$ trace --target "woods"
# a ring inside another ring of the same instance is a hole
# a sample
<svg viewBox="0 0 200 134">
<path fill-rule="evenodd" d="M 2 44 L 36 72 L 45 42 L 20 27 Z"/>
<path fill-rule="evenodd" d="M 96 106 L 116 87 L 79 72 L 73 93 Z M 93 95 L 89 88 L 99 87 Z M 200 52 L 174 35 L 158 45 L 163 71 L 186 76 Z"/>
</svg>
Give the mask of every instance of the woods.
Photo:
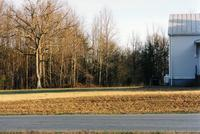
<svg viewBox="0 0 200 134">
<path fill-rule="evenodd" d="M 3 89 L 40 88 L 52 88 L 99 86 L 115 86 L 138 85 L 162 85 L 164 76 L 167 72 L 168 68 L 168 40 L 162 32 L 156 32 L 150 35 L 148 35 L 145 41 L 141 41 L 137 35 L 133 34 L 131 40 L 125 49 L 123 46 L 118 40 L 115 23 L 111 11 L 104 9 L 95 16 L 91 28 L 85 30 L 82 22 L 73 9 L 66 5 L 62 6 L 59 2 L 52 0 L 24 0 L 24 4 L 19 8 L 13 6 L 5 1 L 0 1 L 0 88 Z"/>
</svg>

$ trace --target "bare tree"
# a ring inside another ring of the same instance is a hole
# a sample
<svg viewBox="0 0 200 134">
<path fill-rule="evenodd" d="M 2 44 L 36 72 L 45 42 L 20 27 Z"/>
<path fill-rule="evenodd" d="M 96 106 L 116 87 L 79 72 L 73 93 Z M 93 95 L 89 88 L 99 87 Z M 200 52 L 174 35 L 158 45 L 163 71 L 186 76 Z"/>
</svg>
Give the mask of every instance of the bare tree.
<svg viewBox="0 0 200 134">
<path fill-rule="evenodd" d="M 63 22 L 70 13 L 71 10 L 69 10 L 64 13 L 61 6 L 58 5 L 55 1 L 49 0 L 39 0 L 35 1 L 27 0 L 23 6 L 23 10 L 14 10 L 13 8 L 13 13 L 10 17 L 15 21 L 16 27 L 16 31 L 20 32 L 19 33 L 19 36 L 26 39 L 29 43 L 22 44 L 32 50 L 36 57 L 36 68 L 37 84 L 37 88 L 41 88 L 42 86 L 41 82 L 42 74 L 43 66 L 44 66 L 42 62 L 44 62 L 43 55 L 47 50 L 49 48 L 47 42 L 47 38 L 49 41 L 49 39 L 57 37 L 58 35 L 63 33 L 66 28 Z"/>
<path fill-rule="evenodd" d="M 103 84 L 102 83 L 102 76 L 103 70 L 104 68 L 105 76 L 105 81 L 106 85 L 108 81 L 108 77 L 109 59 L 110 55 L 109 50 L 111 48 L 110 45 L 114 40 L 115 32 L 115 26 L 113 20 L 113 18 L 111 12 L 107 9 L 103 9 L 95 19 L 94 18 L 92 33 L 92 43 L 95 48 L 96 46 L 99 68 L 98 66 L 99 74 L 99 79 L 98 77 L 99 85 Z"/>
</svg>

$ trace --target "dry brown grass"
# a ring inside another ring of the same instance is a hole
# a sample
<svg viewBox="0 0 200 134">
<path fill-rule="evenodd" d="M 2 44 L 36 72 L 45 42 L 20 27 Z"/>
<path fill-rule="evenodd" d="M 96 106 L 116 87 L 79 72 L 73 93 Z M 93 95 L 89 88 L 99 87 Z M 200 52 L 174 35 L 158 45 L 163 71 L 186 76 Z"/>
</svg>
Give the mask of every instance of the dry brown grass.
<svg viewBox="0 0 200 134">
<path fill-rule="evenodd" d="M 92 91 L 88 92 L 72 92 L 54 93 L 45 93 L 27 94 L 18 94 L 4 95 L 0 95 L 0 102 L 16 101 L 27 100 L 32 100 L 47 99 L 64 98 L 71 98 L 88 97 L 92 97 L 109 96 L 117 96 L 134 95 L 139 95 L 144 94 L 142 95 L 149 94 L 168 94 L 168 92 L 153 92 L 155 91 L 149 92 L 145 91 L 147 92 L 127 91 Z M 178 93 L 180 92 L 175 92 Z M 186 91 L 185 93 L 187 93 Z"/>
<path fill-rule="evenodd" d="M 146 90 L 142 91 L 133 91 L 129 90 L 131 91 L 91 91 L 83 92 L 85 91 L 79 92 L 71 92 L 53 93 L 38 93 L 20 94 L 7 94 L 9 95 L 4 94 L 0 95 L 0 102 L 16 101 L 29 100 L 36 100 L 45 99 L 70 98 L 90 97 L 113 96 L 144 96 L 148 95 L 153 96 L 160 96 L 181 95 L 186 95 L 184 96 L 190 95 L 188 96 L 195 95 L 200 95 L 200 90 L 186 91 L 150 91 Z"/>
<path fill-rule="evenodd" d="M 18 95 L 23 98 L 17 97 L 12 96 L 14 95 L 5 95 L 2 100 L 2 94 L 0 97 L 0 115 L 13 114 L 38 114 L 42 115 L 57 114 L 123 114 L 146 113 L 165 113 L 196 112 L 200 112 L 200 91 L 189 91 L 161 92 L 163 91 L 157 92 L 150 92 L 94 92 L 72 93 L 68 93 L 61 95 L 60 93 L 56 93 L 50 94 L 50 98 L 47 93 L 46 96 L 42 99 L 39 94 L 23 95 Z M 39 96 L 33 99 L 31 95 Z M 5 101 L 7 96 L 9 101 Z M 26 100 L 22 97 L 29 98 Z"/>
</svg>

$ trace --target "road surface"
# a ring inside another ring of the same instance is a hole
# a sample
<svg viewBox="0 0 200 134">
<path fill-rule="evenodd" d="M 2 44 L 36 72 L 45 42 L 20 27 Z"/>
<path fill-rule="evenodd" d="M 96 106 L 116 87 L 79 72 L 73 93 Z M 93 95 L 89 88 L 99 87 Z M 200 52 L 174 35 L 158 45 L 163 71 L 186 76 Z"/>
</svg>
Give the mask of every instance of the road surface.
<svg viewBox="0 0 200 134">
<path fill-rule="evenodd" d="M 0 116 L 0 131 L 57 131 L 64 131 L 71 130 L 69 131 L 78 130 L 89 130 L 118 131 L 173 131 L 185 131 L 200 132 L 200 114 L 147 114 L 143 115 L 70 115 L 48 116 Z"/>
</svg>

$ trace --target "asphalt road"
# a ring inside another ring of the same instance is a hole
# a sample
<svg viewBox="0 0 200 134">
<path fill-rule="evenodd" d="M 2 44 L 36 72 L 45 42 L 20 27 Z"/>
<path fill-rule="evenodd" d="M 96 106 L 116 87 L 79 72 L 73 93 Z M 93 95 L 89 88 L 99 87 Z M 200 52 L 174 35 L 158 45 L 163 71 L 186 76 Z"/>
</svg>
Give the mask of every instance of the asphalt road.
<svg viewBox="0 0 200 134">
<path fill-rule="evenodd" d="M 171 131 L 185 131 L 200 132 L 200 114 L 146 114 L 144 115 L 71 115 L 49 116 L 0 116 L 0 131 L 64 131 L 71 130 L 69 131 L 78 130 L 93 130 L 116 131 Z"/>
</svg>

